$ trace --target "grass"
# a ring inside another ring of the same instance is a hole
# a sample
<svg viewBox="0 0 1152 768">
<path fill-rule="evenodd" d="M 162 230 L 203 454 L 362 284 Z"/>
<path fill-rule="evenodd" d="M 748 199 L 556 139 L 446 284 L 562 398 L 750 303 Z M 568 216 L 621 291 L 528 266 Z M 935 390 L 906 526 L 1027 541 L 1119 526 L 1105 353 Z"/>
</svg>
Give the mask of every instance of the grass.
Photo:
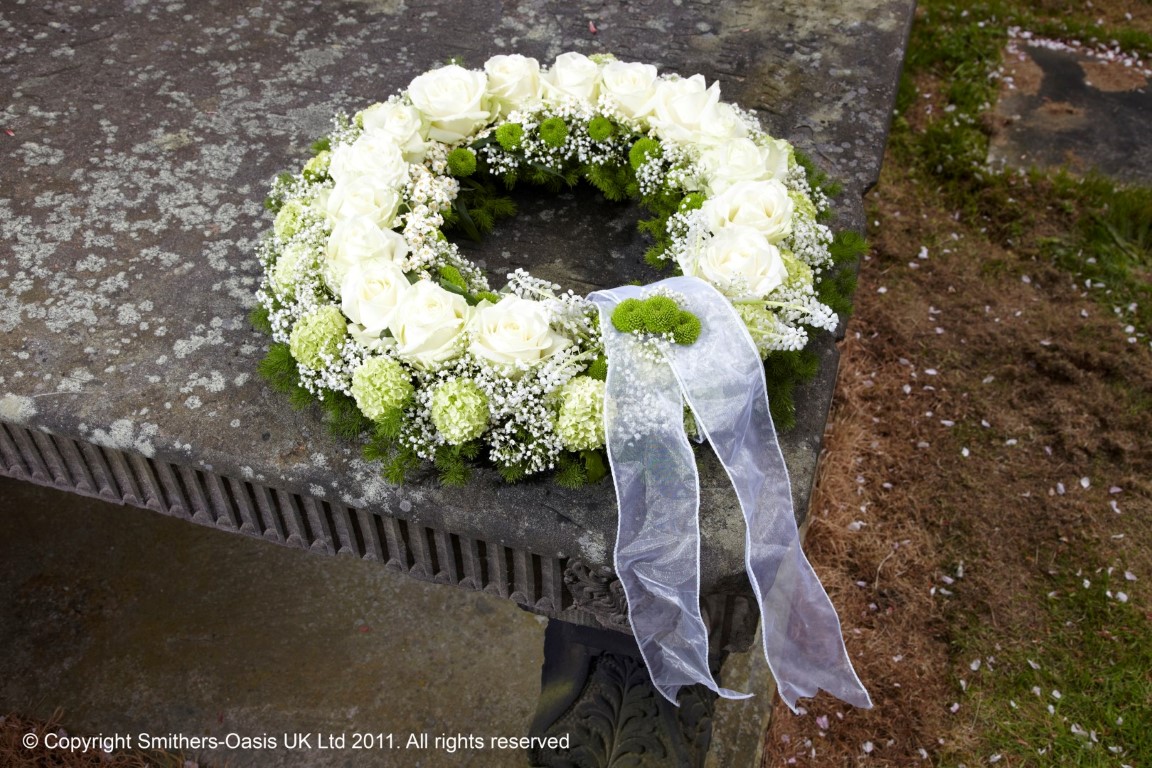
<svg viewBox="0 0 1152 768">
<path fill-rule="evenodd" d="M 1015 25 L 1041 36 L 1152 54 L 1152 8 L 1119 0 L 1094 0 L 1094 7 L 1043 0 L 996 0 L 968 3 L 921 0 L 913 27 L 884 169 L 868 205 L 875 251 L 862 263 L 857 311 L 844 346 L 837 397 L 813 507 L 809 554 L 839 606 L 853 659 L 878 705 L 871 713 L 852 711 L 819 696 L 801 718 L 778 710 L 766 743 L 767 765 L 1152 766 L 1152 614 L 1146 582 L 1152 575 L 1152 276 L 1152 189 L 1059 170 L 994 170 L 987 165 L 1003 50 Z"/>
</svg>

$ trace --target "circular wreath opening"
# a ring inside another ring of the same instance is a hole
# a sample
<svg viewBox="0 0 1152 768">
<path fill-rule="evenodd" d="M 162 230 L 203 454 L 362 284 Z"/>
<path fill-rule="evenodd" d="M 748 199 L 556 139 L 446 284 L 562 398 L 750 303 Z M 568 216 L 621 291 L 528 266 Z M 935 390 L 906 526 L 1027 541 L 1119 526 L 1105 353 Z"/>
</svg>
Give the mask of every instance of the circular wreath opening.
<svg viewBox="0 0 1152 768">
<path fill-rule="evenodd" d="M 605 476 L 603 405 L 607 368 L 597 311 L 588 299 L 519 270 L 494 281 L 465 256 L 450 233 L 478 240 L 499 220 L 516 212 L 508 191 L 525 183 L 557 191 L 586 181 L 609 201 L 637 201 L 646 213 L 638 228 L 652 239 L 645 258 L 652 266 L 703 279 L 729 298 L 769 367 L 770 398 L 777 423 L 790 424 L 792 386 L 815 372 L 815 356 L 804 351 L 812 330 L 833 330 L 848 306 L 852 273 L 831 268 L 858 255 L 863 241 L 849 234 L 834 237 L 826 225 L 830 204 L 821 179 L 791 145 L 765 133 L 754 115 L 719 99 L 719 87 L 700 76 L 661 75 L 652 65 L 566 52 L 548 68 L 521 55 L 495 56 L 479 71 L 452 64 L 418 75 L 405 90 L 350 116 L 336 115 L 333 132 L 313 145 L 313 156 L 298 173 L 279 176 L 266 203 L 275 214 L 274 228 L 257 249 L 264 274 L 254 318 L 274 339 L 260 370 L 299 407 L 321 402 L 336 433 L 350 437 L 368 433 L 367 458 L 384 460 L 384 477 L 399 484 L 408 472 L 430 461 L 447 484 L 466 483 L 471 462 L 492 463 L 509 482 L 555 469 L 557 482 L 574 487 Z M 643 301 L 619 307 L 611 322 L 654 346 L 693 343 L 701 324 L 671 293 L 651 288 Z"/>
</svg>

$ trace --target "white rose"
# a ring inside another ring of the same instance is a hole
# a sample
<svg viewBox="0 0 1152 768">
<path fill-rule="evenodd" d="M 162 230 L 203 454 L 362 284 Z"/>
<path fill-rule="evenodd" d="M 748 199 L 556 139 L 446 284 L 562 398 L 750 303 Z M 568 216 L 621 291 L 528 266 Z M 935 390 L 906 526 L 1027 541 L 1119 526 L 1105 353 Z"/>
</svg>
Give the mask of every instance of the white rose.
<svg viewBox="0 0 1152 768">
<path fill-rule="evenodd" d="M 338 181 L 327 195 L 324 204 L 325 217 L 329 225 L 353 218 L 366 217 L 383 229 L 392 227 L 401 200 L 400 193 L 394 188 L 380 182 L 372 176 L 361 176 L 354 179 Z"/>
<path fill-rule="evenodd" d="M 572 342 L 551 329 L 549 318 L 543 303 L 508 294 L 496 304 L 481 305 L 476 311 L 471 328 L 472 340 L 469 349 L 475 356 L 499 367 L 511 368 L 534 364 L 567 347 Z"/>
<path fill-rule="evenodd" d="M 348 318 L 363 327 L 365 333 L 379 333 L 389 326 L 402 299 L 411 286 L 407 277 L 399 265 L 393 261 L 375 260 L 351 266 L 341 283 L 341 308 Z"/>
<path fill-rule="evenodd" d="M 593 103 L 597 98 L 601 70 L 599 65 L 585 55 L 574 52 L 568 52 L 557 57 L 553 65 L 544 77 L 545 93 L 554 100 L 561 101 L 568 97 Z"/>
<path fill-rule="evenodd" d="M 423 369 L 433 368 L 438 364 L 457 356 L 461 350 L 464 331 L 472 311 L 462 296 L 447 291 L 431 280 L 422 280 L 413 285 L 404 294 L 395 312 L 390 328 L 396 343 L 396 354 Z"/>
<path fill-rule="evenodd" d="M 732 105 L 724 102 L 717 102 L 709 107 L 701 116 L 699 123 L 699 130 L 698 141 L 706 146 L 724 143 L 736 139 L 747 137 L 748 133 L 748 126 Z"/>
<path fill-rule="evenodd" d="M 353 266 L 375 260 L 400 262 L 408 255 L 407 241 L 398 233 L 389 229 L 382 229 L 365 216 L 338 222 L 333 228 L 327 244 L 324 277 L 326 283 L 332 291 L 337 293 L 346 275 Z"/>
<path fill-rule="evenodd" d="M 540 65 L 536 59 L 517 54 L 494 56 L 485 63 L 484 68 L 488 77 L 487 86 L 489 95 L 505 113 L 521 108 L 541 98 Z"/>
<path fill-rule="evenodd" d="M 391 136 L 408 162 L 421 163 L 427 150 L 426 139 L 428 127 L 420 112 L 408 105 L 394 102 L 374 104 L 361 112 L 362 124 L 366 132 L 381 133 Z"/>
<path fill-rule="evenodd" d="M 685 268 L 685 274 L 706 280 L 727 296 L 736 300 L 763 298 L 785 282 L 788 276 L 784 260 L 778 248 L 767 241 L 761 233 L 751 227 L 734 225 L 721 229 L 705 242 L 694 261 Z"/>
<path fill-rule="evenodd" d="M 457 65 L 449 65 L 417 76 L 408 87 L 408 95 L 413 105 L 429 122 L 429 139 L 450 144 L 459 141 L 475 131 L 491 118 L 486 102 L 487 77 L 485 73 L 465 69 Z"/>
<path fill-rule="evenodd" d="M 684 143 L 697 143 L 701 133 L 701 119 L 711 113 L 719 100 L 719 84 L 715 83 L 709 87 L 702 75 L 697 74 L 689 78 L 672 78 L 659 81 L 655 93 L 654 114 L 650 119 L 662 139 Z"/>
<path fill-rule="evenodd" d="M 626 117 L 640 119 L 648 116 L 653 112 L 658 77 L 656 67 L 644 63 L 612 61 L 605 65 L 602 71 L 601 90 L 620 111 Z"/>
<path fill-rule="evenodd" d="M 370 176 L 379 184 L 401 189 L 407 185 L 409 174 L 408 164 L 395 140 L 391 135 L 381 132 L 365 132 L 352 143 L 338 145 L 332 152 L 329 174 L 336 182 L 347 181 L 363 176 Z"/>
<path fill-rule="evenodd" d="M 701 209 L 710 229 L 715 233 L 732 226 L 746 226 L 756 230 L 770 242 L 775 243 L 790 235 L 795 205 L 784 184 L 774 178 L 766 181 L 746 181 L 733 184 L 720 194 L 710 198 L 704 203 Z"/>
<path fill-rule="evenodd" d="M 708 190 L 714 194 L 720 193 L 737 182 L 766 180 L 774 177 L 773 170 L 770 166 L 772 152 L 770 148 L 760 146 L 750 139 L 740 138 L 706 148 L 701 154 L 700 163 Z"/>
</svg>

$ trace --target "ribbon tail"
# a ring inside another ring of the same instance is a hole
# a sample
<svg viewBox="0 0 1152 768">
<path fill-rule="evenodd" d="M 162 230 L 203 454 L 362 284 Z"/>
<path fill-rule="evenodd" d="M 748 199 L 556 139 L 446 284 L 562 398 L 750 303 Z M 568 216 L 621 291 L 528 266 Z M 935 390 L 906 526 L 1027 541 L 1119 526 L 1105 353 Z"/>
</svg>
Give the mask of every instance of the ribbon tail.
<svg viewBox="0 0 1152 768">
<path fill-rule="evenodd" d="M 871 708 L 872 702 L 848 658 L 837 613 L 802 550 L 793 510 L 790 482 L 768 406 L 762 361 L 740 318 L 716 290 L 700 280 L 673 277 L 674 289 L 688 295 L 708 334 L 694 345 L 672 351 L 673 369 L 700 427 L 719 457 L 738 495 L 747 527 L 745 560 L 748 576 L 762 611 L 764 651 L 782 699 L 795 712 L 797 698 L 814 695 L 821 688 L 856 707 Z"/>
<path fill-rule="evenodd" d="M 683 398 L 669 365 L 637 354 L 632 336 L 615 331 L 608 317 L 617 303 L 639 289 L 624 288 L 591 294 L 600 309 L 605 348 L 610 363 L 605 396 L 606 445 L 619 506 L 615 566 L 627 600 L 630 624 L 655 688 L 674 705 L 681 685 L 703 684 L 720 695 L 735 699 L 743 695 L 718 687 L 708 664 L 708 634 L 699 607 L 699 485 L 695 461 L 683 428 Z"/>
</svg>

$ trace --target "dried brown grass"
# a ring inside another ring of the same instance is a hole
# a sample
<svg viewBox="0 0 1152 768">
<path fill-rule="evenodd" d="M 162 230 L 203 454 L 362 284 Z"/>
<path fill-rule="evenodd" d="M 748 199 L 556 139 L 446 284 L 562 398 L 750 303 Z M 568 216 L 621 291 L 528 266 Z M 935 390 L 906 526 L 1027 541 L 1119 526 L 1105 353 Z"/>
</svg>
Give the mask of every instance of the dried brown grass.
<svg viewBox="0 0 1152 768">
<path fill-rule="evenodd" d="M 62 734 L 66 732 L 61 723 L 64 714 L 58 709 L 48 721 L 33 719 L 15 714 L 0 716 L 0 766 L 6 768 L 208 768 L 179 754 L 148 751 L 128 750 L 105 753 L 98 751 L 72 752 L 44 747 L 44 737 L 51 733 Z M 37 746 L 31 749 L 26 747 L 22 741 L 30 734 L 35 735 Z"/>
</svg>

